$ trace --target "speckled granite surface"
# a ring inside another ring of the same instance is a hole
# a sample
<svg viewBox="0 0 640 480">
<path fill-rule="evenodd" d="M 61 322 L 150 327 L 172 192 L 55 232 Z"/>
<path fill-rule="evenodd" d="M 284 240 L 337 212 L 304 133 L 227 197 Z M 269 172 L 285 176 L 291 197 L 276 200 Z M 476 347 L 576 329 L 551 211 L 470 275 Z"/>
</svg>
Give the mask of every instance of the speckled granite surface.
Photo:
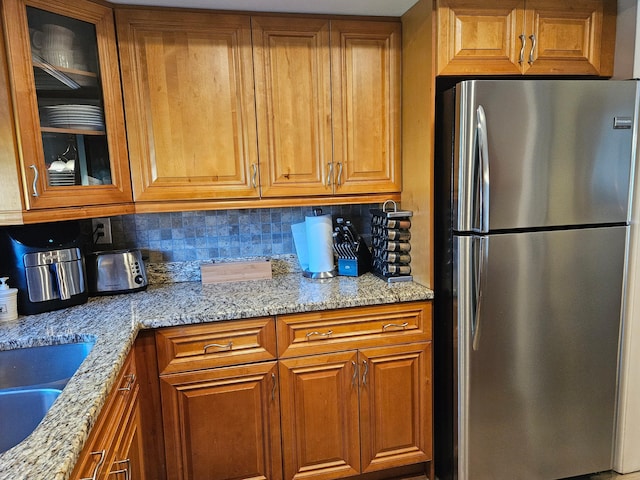
<svg viewBox="0 0 640 480">
<path fill-rule="evenodd" d="M 0 480 L 43 479 L 60 480 L 67 479 L 137 334 L 140 329 L 262 316 L 429 299 L 433 297 L 432 291 L 413 282 L 389 284 L 368 273 L 360 277 L 338 277 L 323 281 L 306 279 L 285 264 L 275 264 L 273 280 L 232 283 L 204 286 L 196 281 L 151 285 L 147 291 L 125 295 L 91 298 L 87 304 L 38 315 L 18 318 L 15 322 L 0 323 L 0 350 L 23 347 L 95 339 L 95 346 L 32 435 L 17 446 L 0 455 Z M 190 273 L 184 278 L 192 278 L 198 273 L 187 267 Z"/>
</svg>

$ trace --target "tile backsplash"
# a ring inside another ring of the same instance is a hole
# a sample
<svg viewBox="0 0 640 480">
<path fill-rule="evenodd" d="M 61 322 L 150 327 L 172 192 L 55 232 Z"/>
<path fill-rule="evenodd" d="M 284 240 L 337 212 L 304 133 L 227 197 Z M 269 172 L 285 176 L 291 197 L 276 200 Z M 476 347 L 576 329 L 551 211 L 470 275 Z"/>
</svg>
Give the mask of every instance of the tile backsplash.
<svg viewBox="0 0 640 480">
<path fill-rule="evenodd" d="M 305 216 L 313 215 L 311 207 L 287 207 L 281 208 L 233 210 L 199 211 L 127 215 L 111 217 L 113 249 L 134 248 L 141 249 L 152 263 L 202 261 L 220 258 L 232 258 L 289 254 L 296 253 L 290 225 L 304 221 Z M 334 221 L 339 217 L 351 220 L 358 231 L 367 236 L 370 232 L 370 208 L 379 208 L 379 203 L 336 206 L 319 206 L 324 214 L 331 214 Z M 91 221 L 84 221 L 82 227 L 85 234 L 91 237 Z"/>
</svg>

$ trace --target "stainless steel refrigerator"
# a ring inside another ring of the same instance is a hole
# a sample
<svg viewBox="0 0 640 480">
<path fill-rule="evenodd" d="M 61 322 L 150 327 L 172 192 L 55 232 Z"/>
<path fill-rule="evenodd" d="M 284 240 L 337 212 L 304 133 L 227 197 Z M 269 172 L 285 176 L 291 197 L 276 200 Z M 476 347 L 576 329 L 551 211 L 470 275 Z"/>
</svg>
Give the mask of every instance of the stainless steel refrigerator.
<svg viewBox="0 0 640 480">
<path fill-rule="evenodd" d="M 636 81 L 574 80 L 473 80 L 459 83 L 439 96 L 437 117 L 436 182 L 435 376 L 435 469 L 439 480 L 552 480 L 611 469 L 617 382 L 617 372 L 632 179 L 636 147 L 638 90 Z"/>
</svg>

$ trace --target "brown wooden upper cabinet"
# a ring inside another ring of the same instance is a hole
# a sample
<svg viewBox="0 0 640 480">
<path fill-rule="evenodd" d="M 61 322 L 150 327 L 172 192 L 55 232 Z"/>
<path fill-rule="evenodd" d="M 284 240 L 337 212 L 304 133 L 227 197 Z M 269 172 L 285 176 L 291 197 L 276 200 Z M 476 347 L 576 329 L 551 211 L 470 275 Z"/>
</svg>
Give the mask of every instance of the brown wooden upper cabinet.
<svg viewBox="0 0 640 480">
<path fill-rule="evenodd" d="M 199 11 L 116 9 L 134 198 L 138 201 L 214 200 L 304 197 L 344 194 L 361 195 L 400 193 L 400 22 L 391 21 L 341 21 L 309 17 L 232 15 Z"/>
<path fill-rule="evenodd" d="M 25 209 L 35 209 L 115 204 L 132 201 L 118 64 L 112 8 L 84 0 L 4 0 L 2 4 L 2 20 L 6 38 L 12 98 L 16 120 Z"/>
<path fill-rule="evenodd" d="M 258 159 L 257 155 L 250 16 L 174 10 L 116 9 L 116 15 L 134 197 L 135 201 L 162 201 L 166 200 L 232 198 L 258 198 Z"/>
<path fill-rule="evenodd" d="M 495 0 L 488 2 L 481 0 L 437 0 L 437 71 L 439 75 L 527 74 L 538 75 L 585 75 L 612 76 L 615 38 L 616 0 L 577 0 L 573 1 L 543 0 Z"/>
<path fill-rule="evenodd" d="M 400 192 L 400 24 L 396 22 L 374 21 L 357 21 L 280 17 L 252 17 L 261 193 L 263 197 L 273 197 Z"/>
</svg>

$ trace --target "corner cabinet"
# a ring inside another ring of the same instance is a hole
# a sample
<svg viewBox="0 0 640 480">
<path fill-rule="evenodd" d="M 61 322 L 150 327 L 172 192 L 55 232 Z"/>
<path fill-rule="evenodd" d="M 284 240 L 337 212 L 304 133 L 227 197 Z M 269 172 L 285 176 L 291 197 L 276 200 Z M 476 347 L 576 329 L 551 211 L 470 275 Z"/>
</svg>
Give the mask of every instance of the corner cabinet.
<svg viewBox="0 0 640 480">
<path fill-rule="evenodd" d="M 613 72 L 613 62 L 615 42 L 616 0 L 578 0 L 570 2 L 559 2 L 555 0 L 500 0 L 489 2 L 474 0 L 437 0 L 437 75 L 525 74 L 530 75 L 580 75 L 611 76 Z"/>
<path fill-rule="evenodd" d="M 96 3 L 82 0 L 4 0 L 2 4 L 2 18 L 6 39 L 11 91 L 20 149 L 20 164 L 25 210 L 114 205 L 132 202 L 119 71 L 112 9 Z"/>
<path fill-rule="evenodd" d="M 72 480 L 110 479 L 145 480 L 145 474 L 142 433 L 140 421 L 139 402 L 139 386 L 134 355 L 132 351 L 127 358 L 115 384 L 96 422 L 91 431 L 89 438 L 71 475 Z"/>
<path fill-rule="evenodd" d="M 134 197 L 136 202 L 154 201 L 203 200 L 222 198 L 259 198 L 258 167 L 250 20 L 250 16 L 176 10 L 116 9 L 116 15 Z"/>
</svg>

